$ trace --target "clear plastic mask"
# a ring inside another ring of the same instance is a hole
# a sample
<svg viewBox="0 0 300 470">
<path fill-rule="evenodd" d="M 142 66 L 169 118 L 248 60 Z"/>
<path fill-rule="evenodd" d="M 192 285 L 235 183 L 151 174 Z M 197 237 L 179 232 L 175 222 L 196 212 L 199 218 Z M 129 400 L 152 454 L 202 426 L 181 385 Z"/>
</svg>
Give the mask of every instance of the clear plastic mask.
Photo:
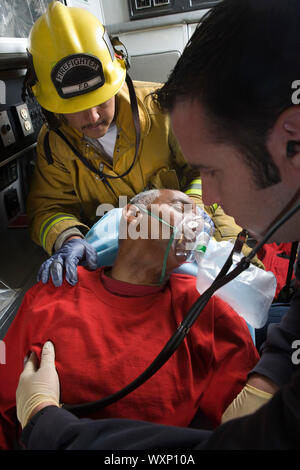
<svg viewBox="0 0 300 470">
<path fill-rule="evenodd" d="M 198 262 L 201 257 L 206 251 L 209 242 L 214 232 L 214 227 L 213 223 L 209 217 L 205 212 L 198 207 L 196 209 L 196 213 L 186 214 L 180 224 L 174 227 L 175 233 L 175 255 L 180 257 L 184 256 L 186 258 L 186 262 L 192 262 L 196 261 Z"/>
<path fill-rule="evenodd" d="M 184 257 L 186 262 L 191 262 L 195 261 L 199 263 L 202 256 L 205 252 L 210 239 L 213 234 L 215 229 L 212 221 L 205 211 L 196 206 L 196 212 L 190 211 L 184 215 L 181 221 L 177 224 L 175 226 L 170 224 L 147 209 L 137 205 L 142 211 L 159 220 L 159 221 L 173 229 L 171 237 L 165 253 L 161 275 L 160 282 L 163 282 L 165 275 L 167 261 L 171 247 L 175 243 L 175 256 Z"/>
</svg>

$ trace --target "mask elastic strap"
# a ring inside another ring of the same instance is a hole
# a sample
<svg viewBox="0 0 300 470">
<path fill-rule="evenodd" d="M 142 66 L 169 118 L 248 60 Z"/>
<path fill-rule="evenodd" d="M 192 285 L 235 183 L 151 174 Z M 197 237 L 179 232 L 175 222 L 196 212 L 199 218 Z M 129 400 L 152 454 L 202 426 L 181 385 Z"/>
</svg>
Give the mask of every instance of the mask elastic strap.
<svg viewBox="0 0 300 470">
<path fill-rule="evenodd" d="M 174 240 L 176 231 L 177 231 L 176 227 L 173 226 L 154 214 L 152 214 L 149 210 L 144 208 L 138 204 L 132 204 L 136 206 L 140 209 L 140 210 L 146 213 L 157 220 L 158 220 L 169 227 L 173 229 L 171 237 L 168 243 L 168 245 L 164 256 L 162 269 L 160 278 L 159 283 L 162 284 L 164 280 L 165 276 L 167 261 L 171 246 Z"/>
<path fill-rule="evenodd" d="M 159 283 L 162 284 L 164 280 L 165 276 L 167 261 L 170 250 L 175 236 L 175 231 L 177 230 L 173 230 L 170 240 L 169 240 L 167 248 L 165 252 L 162 269 Z"/>
</svg>

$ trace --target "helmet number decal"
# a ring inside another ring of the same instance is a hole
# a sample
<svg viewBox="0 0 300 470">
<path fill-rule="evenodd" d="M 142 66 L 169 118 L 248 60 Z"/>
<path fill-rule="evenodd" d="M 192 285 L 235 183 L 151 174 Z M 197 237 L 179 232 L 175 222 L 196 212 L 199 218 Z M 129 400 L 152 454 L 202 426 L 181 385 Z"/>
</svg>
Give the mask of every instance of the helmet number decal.
<svg viewBox="0 0 300 470">
<path fill-rule="evenodd" d="M 101 87 L 105 83 L 105 79 L 101 62 L 97 57 L 89 54 L 80 53 L 65 57 L 55 64 L 51 73 L 51 79 L 60 97 L 68 99 L 69 98 L 87 93 Z"/>
</svg>

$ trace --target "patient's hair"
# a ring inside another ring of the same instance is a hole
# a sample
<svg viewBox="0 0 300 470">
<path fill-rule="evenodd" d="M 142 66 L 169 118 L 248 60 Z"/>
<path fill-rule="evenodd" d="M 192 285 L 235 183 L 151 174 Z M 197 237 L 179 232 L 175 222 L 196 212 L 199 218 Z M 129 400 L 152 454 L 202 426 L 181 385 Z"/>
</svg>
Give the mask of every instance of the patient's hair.
<svg viewBox="0 0 300 470">
<path fill-rule="evenodd" d="M 130 204 L 134 204 L 143 205 L 146 207 L 150 206 L 153 202 L 154 200 L 158 198 L 160 194 L 160 190 L 156 189 L 152 189 L 152 190 L 143 191 L 135 196 L 130 200 Z"/>
<path fill-rule="evenodd" d="M 145 210 L 148 210 L 154 200 L 158 198 L 160 194 L 160 190 L 156 189 L 152 189 L 154 190 L 149 190 L 141 192 L 130 199 L 129 204 L 134 205 L 141 207 L 142 205 Z M 123 240 L 128 238 L 128 231 L 127 224 L 124 217 L 122 217 L 120 222 L 119 231 L 119 245 Z"/>
</svg>

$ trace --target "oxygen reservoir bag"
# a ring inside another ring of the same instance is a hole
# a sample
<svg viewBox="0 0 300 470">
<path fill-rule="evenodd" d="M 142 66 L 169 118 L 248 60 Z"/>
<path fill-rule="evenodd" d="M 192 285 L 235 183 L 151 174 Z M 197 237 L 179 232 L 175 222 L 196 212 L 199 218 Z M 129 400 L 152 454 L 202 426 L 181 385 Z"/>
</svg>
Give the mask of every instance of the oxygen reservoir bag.
<svg viewBox="0 0 300 470">
<path fill-rule="evenodd" d="M 274 298 L 276 290 L 276 278 L 272 272 L 263 270 L 252 264 L 248 268 L 242 272 L 234 279 L 219 289 L 215 294 L 226 302 L 249 324 L 255 328 L 260 328 L 264 326 L 268 317 L 268 312 Z M 229 241 L 216 242 L 214 239 L 210 239 L 205 255 L 201 257 L 201 261 L 197 275 L 197 289 L 201 295 L 211 284 L 216 278 L 231 252 L 233 247 L 233 243 Z M 232 271 L 244 255 L 241 253 L 233 255 L 233 264 L 228 272 Z"/>
</svg>

